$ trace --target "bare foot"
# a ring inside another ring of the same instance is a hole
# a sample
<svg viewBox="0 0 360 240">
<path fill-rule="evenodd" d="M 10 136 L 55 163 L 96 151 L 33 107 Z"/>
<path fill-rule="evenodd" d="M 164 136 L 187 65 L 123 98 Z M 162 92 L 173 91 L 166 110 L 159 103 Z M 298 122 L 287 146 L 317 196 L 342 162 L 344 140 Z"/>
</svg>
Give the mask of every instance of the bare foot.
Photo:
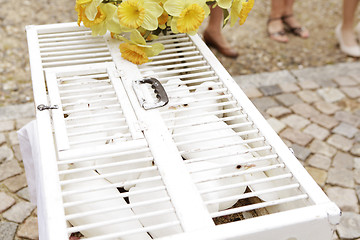
<svg viewBox="0 0 360 240">
<path fill-rule="evenodd" d="M 269 19 L 267 25 L 267 31 L 270 38 L 276 41 L 284 43 L 288 42 L 289 40 L 285 33 L 283 24 L 280 18 L 272 18 L 274 19 Z"/>
<path fill-rule="evenodd" d="M 286 15 L 281 18 L 283 22 L 289 29 L 289 31 L 302 38 L 308 38 L 309 36 L 309 31 L 299 23 L 297 19 L 291 14 L 287 15 Z"/>
</svg>

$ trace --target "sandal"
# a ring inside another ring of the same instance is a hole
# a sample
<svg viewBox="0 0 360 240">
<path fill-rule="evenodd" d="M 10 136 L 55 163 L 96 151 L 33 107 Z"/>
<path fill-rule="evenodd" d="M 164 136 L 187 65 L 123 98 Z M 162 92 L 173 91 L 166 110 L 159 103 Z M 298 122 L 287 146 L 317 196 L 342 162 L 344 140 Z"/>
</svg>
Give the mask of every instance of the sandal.
<svg viewBox="0 0 360 240">
<path fill-rule="evenodd" d="M 267 33 L 270 38 L 278 42 L 285 43 L 289 42 L 284 29 L 282 29 L 278 31 L 274 32 L 270 32 L 269 29 L 269 24 L 273 21 L 280 21 L 283 19 L 279 18 L 269 18 L 267 22 Z"/>
<path fill-rule="evenodd" d="M 294 26 L 290 25 L 286 19 L 288 19 L 295 16 L 293 14 L 289 14 L 289 15 L 282 16 L 281 19 L 283 23 L 287 28 L 288 31 L 292 33 L 296 36 L 298 36 L 305 39 L 309 37 L 309 35 L 308 31 L 305 27 L 299 26 Z"/>
</svg>

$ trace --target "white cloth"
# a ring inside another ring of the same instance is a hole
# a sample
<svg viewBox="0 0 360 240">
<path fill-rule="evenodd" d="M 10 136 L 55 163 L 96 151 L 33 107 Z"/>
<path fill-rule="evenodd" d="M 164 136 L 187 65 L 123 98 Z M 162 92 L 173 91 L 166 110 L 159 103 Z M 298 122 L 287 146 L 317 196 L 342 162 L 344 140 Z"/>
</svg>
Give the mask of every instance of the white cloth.
<svg viewBox="0 0 360 240">
<path fill-rule="evenodd" d="M 38 177 L 35 166 L 37 166 L 40 160 L 39 144 L 37 132 L 37 125 L 35 120 L 33 120 L 17 131 L 19 142 L 20 148 L 25 170 L 30 198 L 31 203 L 35 205 L 37 204 L 37 188 L 39 189 L 37 185 L 39 184 Z"/>
<path fill-rule="evenodd" d="M 39 240 L 46 240 L 49 235 L 47 232 L 47 224 L 44 219 L 45 219 L 45 211 L 41 189 L 42 182 L 37 170 L 41 162 L 38 134 L 38 128 L 36 120 L 33 120 L 17 131 L 21 153 L 25 170 L 30 198 L 31 203 L 37 206 L 38 225 L 39 235 Z"/>
</svg>

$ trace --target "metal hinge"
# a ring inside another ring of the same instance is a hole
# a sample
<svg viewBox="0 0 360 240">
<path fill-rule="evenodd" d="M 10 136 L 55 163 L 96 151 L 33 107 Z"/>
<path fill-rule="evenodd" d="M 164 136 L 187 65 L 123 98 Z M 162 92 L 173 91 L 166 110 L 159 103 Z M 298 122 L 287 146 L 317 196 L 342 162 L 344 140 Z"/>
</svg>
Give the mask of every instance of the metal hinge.
<svg viewBox="0 0 360 240">
<path fill-rule="evenodd" d="M 41 104 L 37 106 L 37 109 L 40 111 L 53 109 L 57 109 L 59 108 L 58 105 L 56 105 L 50 106 L 52 105 L 48 106 L 43 104 Z"/>
</svg>

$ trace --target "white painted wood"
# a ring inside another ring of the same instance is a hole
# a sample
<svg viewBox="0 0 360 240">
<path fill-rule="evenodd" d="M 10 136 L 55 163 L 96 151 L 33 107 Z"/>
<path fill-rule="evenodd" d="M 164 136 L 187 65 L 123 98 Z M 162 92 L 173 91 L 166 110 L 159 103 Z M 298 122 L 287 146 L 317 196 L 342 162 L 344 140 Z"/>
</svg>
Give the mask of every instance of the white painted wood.
<svg viewBox="0 0 360 240">
<path fill-rule="evenodd" d="M 47 86 L 49 94 L 50 103 L 52 106 L 56 106 L 59 108 L 51 110 L 53 123 L 54 125 L 54 129 L 56 141 L 58 151 L 69 149 L 69 142 L 68 135 L 64 119 L 64 113 L 62 109 L 62 105 L 58 88 L 58 84 L 57 79 L 56 72 L 46 71 L 45 70 L 45 74 Z"/>
<path fill-rule="evenodd" d="M 57 173 L 58 169 L 56 165 L 57 157 L 53 138 L 49 111 L 36 111 L 36 116 L 38 128 L 39 144 L 41 163 L 35 167 L 37 169 L 38 185 L 41 189 L 37 189 L 38 193 L 38 215 L 40 215 L 44 218 L 39 219 L 39 233 L 47 239 L 62 240 L 66 239 L 68 237 L 66 233 L 66 224 L 64 212 L 61 207 L 63 203 L 61 198 L 59 181 Z M 37 40 L 37 32 L 35 27 L 31 26 L 27 26 L 26 28 L 28 43 L 30 65 L 32 70 L 31 73 L 33 88 L 35 106 L 42 104 L 48 105 L 45 85 L 45 81 L 41 65 L 41 58 L 39 54 L 39 48 Z"/>
</svg>

